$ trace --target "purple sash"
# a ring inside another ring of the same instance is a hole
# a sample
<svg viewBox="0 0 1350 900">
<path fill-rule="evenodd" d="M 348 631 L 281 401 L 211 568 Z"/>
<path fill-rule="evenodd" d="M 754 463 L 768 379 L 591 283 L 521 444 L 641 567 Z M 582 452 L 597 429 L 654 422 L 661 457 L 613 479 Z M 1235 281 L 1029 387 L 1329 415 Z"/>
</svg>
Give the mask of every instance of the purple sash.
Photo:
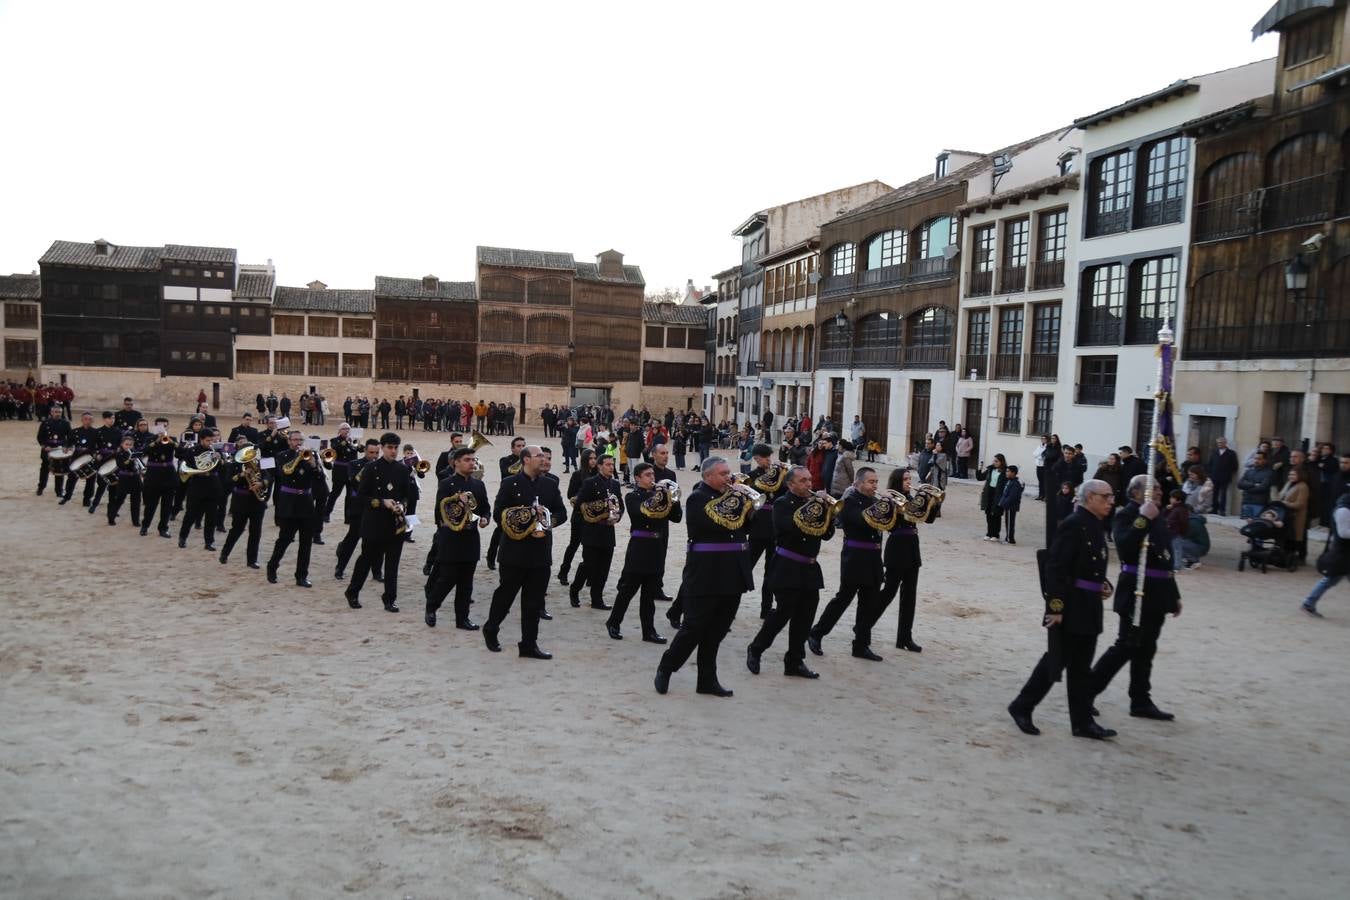
<svg viewBox="0 0 1350 900">
<path fill-rule="evenodd" d="M 776 547 L 775 550 L 776 555 L 781 556 L 787 559 L 806 565 L 811 565 L 816 563 L 816 559 L 795 552 L 782 547 Z"/>
</svg>

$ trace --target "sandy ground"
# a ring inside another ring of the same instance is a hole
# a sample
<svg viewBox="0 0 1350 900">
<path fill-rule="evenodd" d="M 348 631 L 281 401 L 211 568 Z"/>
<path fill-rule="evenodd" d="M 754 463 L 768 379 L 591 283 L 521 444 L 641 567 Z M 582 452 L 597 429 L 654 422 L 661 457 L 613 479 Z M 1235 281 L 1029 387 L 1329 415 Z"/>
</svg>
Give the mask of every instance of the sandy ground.
<svg viewBox="0 0 1350 900">
<path fill-rule="evenodd" d="M 1033 552 L 1042 533 L 1042 505 L 1026 503 L 1019 546 L 985 544 L 973 486 L 954 486 L 942 520 L 923 531 L 925 565 L 916 635 L 922 655 L 894 651 L 894 607 L 878 627 L 879 665 L 848 656 L 850 613 L 827 640 L 816 683 L 781 677 L 776 645 L 757 678 L 743 667 L 758 600 L 749 597 L 720 657 L 731 701 L 695 695 L 691 667 L 660 698 L 650 685 L 660 648 L 639 642 L 635 620 L 621 643 L 605 636 L 602 613 L 570 607 L 555 580 L 540 642 L 557 656 L 545 664 L 515 657 L 516 617 L 501 632 L 508 653 L 488 654 L 479 635 L 422 624 L 420 561 L 427 534 L 403 557 L 403 613 L 385 614 L 371 590 L 364 610 L 349 611 L 331 574 L 338 527 L 315 553 L 311 591 L 269 584 L 238 557 L 224 568 L 193 539 L 188 550 L 51 499 L 35 497 L 34 425 L 0 423 L 5 581 L 0 593 L 0 896 L 31 898 L 306 897 L 1026 897 L 1213 898 L 1338 897 L 1350 892 L 1347 673 L 1350 595 L 1343 586 L 1325 598 L 1323 622 L 1297 611 L 1313 573 L 1236 573 L 1237 535 L 1223 529 L 1203 570 L 1182 575 L 1186 614 L 1166 626 L 1155 672 L 1156 700 L 1179 715 L 1171 725 L 1129 718 L 1123 678 L 1099 701 L 1103 722 L 1122 734 L 1107 745 L 1070 737 L 1062 687 L 1037 711 L 1042 737 L 1021 736 L 1004 711 L 1043 648 Z M 496 575 L 482 568 L 475 617 L 482 620 Z M 825 554 L 827 583 L 838 577 L 838 547 Z M 424 454 L 439 443 L 417 432 Z"/>
</svg>

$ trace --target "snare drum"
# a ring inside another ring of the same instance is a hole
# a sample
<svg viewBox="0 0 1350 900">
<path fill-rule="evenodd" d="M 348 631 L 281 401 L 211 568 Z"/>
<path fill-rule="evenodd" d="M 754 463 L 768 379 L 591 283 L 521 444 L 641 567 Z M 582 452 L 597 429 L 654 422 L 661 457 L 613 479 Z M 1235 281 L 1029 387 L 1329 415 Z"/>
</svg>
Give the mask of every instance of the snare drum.
<svg viewBox="0 0 1350 900">
<path fill-rule="evenodd" d="M 53 473 L 61 474 L 68 471 L 68 465 L 74 454 L 74 449 L 67 447 L 58 446 L 51 449 L 47 452 L 47 459 Z"/>
<path fill-rule="evenodd" d="M 94 456 L 87 454 L 82 454 L 71 459 L 69 466 L 70 473 L 79 478 L 87 478 L 95 476 L 97 471 L 97 466 Z"/>
<path fill-rule="evenodd" d="M 110 458 L 97 467 L 96 474 L 98 479 L 106 486 L 111 486 L 117 479 L 116 472 L 118 465 L 116 458 Z"/>
</svg>

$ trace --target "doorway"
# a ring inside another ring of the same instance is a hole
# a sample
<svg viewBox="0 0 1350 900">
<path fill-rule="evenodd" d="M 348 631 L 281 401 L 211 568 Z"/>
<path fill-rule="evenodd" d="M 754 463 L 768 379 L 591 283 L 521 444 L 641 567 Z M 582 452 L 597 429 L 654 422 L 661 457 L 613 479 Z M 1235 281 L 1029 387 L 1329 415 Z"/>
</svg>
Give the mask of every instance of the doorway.
<svg viewBox="0 0 1350 900">
<path fill-rule="evenodd" d="M 830 402 L 829 415 L 830 419 L 842 427 L 843 420 L 844 392 L 844 378 L 830 378 Z"/>
<path fill-rule="evenodd" d="M 519 395 L 520 401 L 517 409 L 516 422 L 522 424 L 526 417 L 526 393 L 521 391 Z"/>
<path fill-rule="evenodd" d="M 916 380 L 911 383 L 911 395 L 908 445 L 907 450 L 917 446 L 921 447 L 927 435 L 930 416 L 931 390 L 931 380 Z"/>
<path fill-rule="evenodd" d="M 1190 428 L 1188 432 L 1188 446 L 1196 446 L 1200 448 L 1202 460 L 1208 458 L 1209 453 L 1214 450 L 1216 440 L 1220 437 L 1226 437 L 1226 418 L 1217 416 L 1192 416 Z"/>
<path fill-rule="evenodd" d="M 212 387 L 212 410 L 220 410 L 220 386 L 219 382 L 213 382 Z"/>
<path fill-rule="evenodd" d="M 860 413 L 869 440 L 876 441 L 882 452 L 886 452 L 889 423 L 890 379 L 863 379 L 862 384 Z M 836 420 L 836 426 L 842 430 L 844 426 L 842 420 Z"/>
<path fill-rule="evenodd" d="M 963 417 L 961 423 L 973 442 L 970 459 L 975 463 L 980 459 L 981 443 L 982 398 L 967 398 L 964 400 Z"/>
</svg>

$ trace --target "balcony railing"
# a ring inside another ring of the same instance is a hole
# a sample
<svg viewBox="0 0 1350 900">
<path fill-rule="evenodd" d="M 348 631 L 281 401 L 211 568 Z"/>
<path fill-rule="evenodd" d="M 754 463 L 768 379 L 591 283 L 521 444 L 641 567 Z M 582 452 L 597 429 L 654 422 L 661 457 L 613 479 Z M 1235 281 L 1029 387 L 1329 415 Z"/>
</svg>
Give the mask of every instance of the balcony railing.
<svg viewBox="0 0 1350 900">
<path fill-rule="evenodd" d="M 904 348 L 904 366 L 910 368 L 951 368 L 953 360 L 953 351 L 950 345 L 931 346 L 927 345 L 912 345 Z"/>
<path fill-rule="evenodd" d="M 1078 346 L 1106 346 L 1119 345 L 1121 336 L 1121 321 L 1118 316 L 1107 313 L 1093 314 L 1089 313 L 1080 320 L 1078 333 L 1079 337 Z"/>
<path fill-rule="evenodd" d="M 310 377 L 337 377 L 338 365 L 335 363 L 319 363 L 311 360 L 309 367 L 309 373 Z"/>
<path fill-rule="evenodd" d="M 735 376 L 730 374 L 721 374 L 716 376 L 716 385 L 719 387 L 733 387 L 735 384 Z"/>
<path fill-rule="evenodd" d="M 1187 359 L 1334 357 L 1345 355 L 1344 348 L 1350 344 L 1350 319 L 1320 320 L 1315 328 L 1303 323 L 1266 324 L 1256 328 L 1249 325 L 1217 326 L 1187 326 L 1183 352 Z"/>
<path fill-rule="evenodd" d="M 1000 419 L 1000 432 L 1012 434 L 1020 434 L 1021 421 L 1020 417 L 1011 417 L 1005 416 Z"/>
<path fill-rule="evenodd" d="M 953 274 L 952 261 L 942 256 L 914 260 L 898 265 L 852 273 L 826 276 L 823 282 L 821 295 L 826 296 L 858 290 L 871 290 L 902 285 L 906 283 L 933 280 L 949 277 Z"/>
<path fill-rule="evenodd" d="M 861 274 L 860 285 L 866 289 L 901 283 L 906 279 L 905 263 L 886 267 L 864 270 Z"/>
<path fill-rule="evenodd" d="M 1334 217 L 1338 194 L 1338 187 L 1342 172 L 1336 171 L 1280 184 L 1264 189 L 1262 222 L 1265 228 L 1276 228 L 1321 222 Z"/>
<path fill-rule="evenodd" d="M 1048 418 L 1046 419 L 1034 419 L 1030 421 L 1029 426 L 1028 434 L 1037 435 L 1050 435 L 1053 431 L 1052 425 L 1054 420 Z"/>
<path fill-rule="evenodd" d="M 849 348 L 844 348 L 832 348 L 822 349 L 819 354 L 819 366 L 822 368 L 841 368 L 849 366 L 850 354 Z"/>
<path fill-rule="evenodd" d="M 1197 204 L 1195 212 L 1195 240 L 1200 241 L 1214 240 L 1251 234 L 1256 230 L 1260 219 L 1260 192 L 1250 192 L 1241 195 L 1208 201 Z"/>
<path fill-rule="evenodd" d="M 1136 227 L 1148 227 L 1182 222 L 1184 214 L 1184 197 L 1173 197 L 1157 201 L 1143 203 L 1139 208 Z"/>
<path fill-rule="evenodd" d="M 1022 358 L 1020 353 L 995 353 L 993 380 L 1006 380 L 1015 381 L 1021 378 Z"/>
<path fill-rule="evenodd" d="M 971 297 L 988 296 L 992 294 L 993 282 L 993 271 L 971 271 L 967 283 L 966 296 Z"/>
<path fill-rule="evenodd" d="M 900 364 L 902 355 L 900 345 L 878 347 L 859 347 L 854 350 L 854 366 L 859 367 L 895 366 Z"/>
<path fill-rule="evenodd" d="M 953 273 L 952 261 L 943 256 L 938 256 L 912 261 L 907 264 L 906 280 L 930 280 L 949 276 Z"/>
<path fill-rule="evenodd" d="M 1022 292 L 1026 287 L 1026 266 L 1022 266 L 1005 266 L 1000 270 L 999 287 L 999 293 Z"/>
<path fill-rule="evenodd" d="M 970 379 L 973 371 L 975 380 L 987 380 L 989 368 L 989 358 L 987 352 L 978 354 L 967 354 L 963 356 L 959 376 L 963 379 Z"/>
<path fill-rule="evenodd" d="M 304 376 L 305 372 L 305 368 L 303 362 L 286 363 L 278 361 L 275 366 L 275 374 L 289 376 Z"/>
<path fill-rule="evenodd" d="M 377 325 L 377 336 L 381 339 L 407 339 L 409 332 L 408 325 L 401 323 L 391 324 L 381 323 Z"/>
<path fill-rule="evenodd" d="M 1087 237 L 1094 237 L 1123 232 L 1129 230 L 1131 218 L 1131 209 L 1128 207 L 1107 212 L 1094 212 L 1090 214 L 1087 232 Z"/>
<path fill-rule="evenodd" d="M 1083 405 L 1114 406 L 1115 385 L 1114 383 L 1107 385 L 1091 385 L 1079 384 L 1077 392 L 1077 403 Z"/>
<path fill-rule="evenodd" d="M 377 380 L 407 382 L 407 367 L 396 365 L 380 365 L 377 371 Z"/>
<path fill-rule="evenodd" d="M 1063 259 L 1039 261 L 1034 263 L 1032 289 L 1037 290 L 1059 288 L 1064 286 L 1064 270 L 1065 264 Z"/>
<path fill-rule="evenodd" d="M 1058 374 L 1058 353 L 1032 353 L 1027 355 L 1027 367 L 1025 381 L 1045 381 L 1052 382 L 1057 380 Z"/>
</svg>

